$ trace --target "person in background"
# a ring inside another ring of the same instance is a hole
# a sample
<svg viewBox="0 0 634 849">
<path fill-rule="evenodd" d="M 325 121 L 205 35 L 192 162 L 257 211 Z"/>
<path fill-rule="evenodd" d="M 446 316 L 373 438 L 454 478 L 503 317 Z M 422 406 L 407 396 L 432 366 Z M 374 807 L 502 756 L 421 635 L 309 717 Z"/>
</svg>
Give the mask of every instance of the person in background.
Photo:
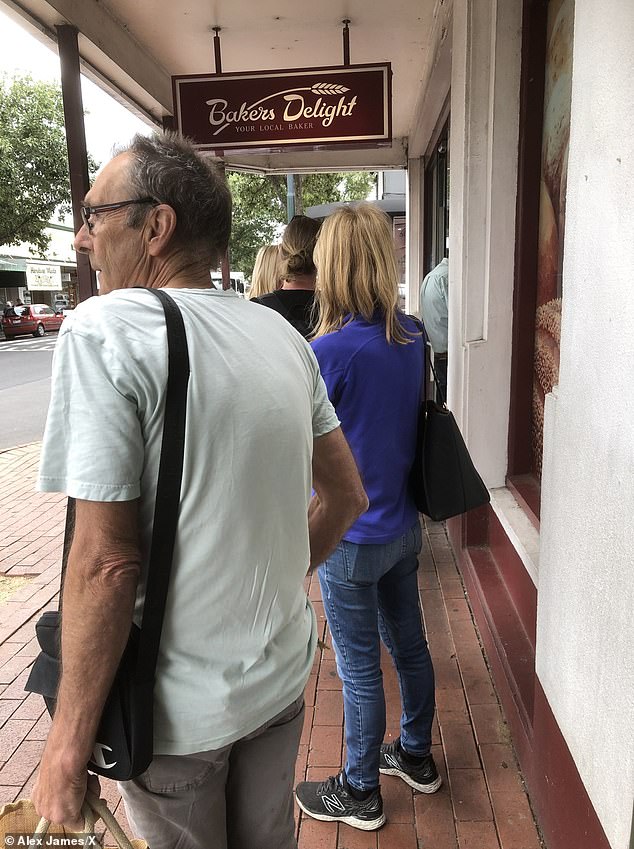
<svg viewBox="0 0 634 849">
<path fill-rule="evenodd" d="M 247 299 L 255 299 L 274 291 L 278 288 L 281 283 L 279 272 L 279 247 L 276 245 L 269 245 L 259 249 L 256 257 L 251 280 L 251 285 L 247 294 Z"/>
<path fill-rule="evenodd" d="M 317 570 L 343 691 L 347 761 L 342 772 L 322 782 L 302 782 L 295 788 L 298 805 L 309 816 L 326 821 L 339 821 L 363 830 L 378 829 L 385 821 L 378 773 L 396 775 L 422 793 L 434 793 L 442 784 L 430 752 L 434 702 L 434 671 L 422 624 L 417 585 L 418 557 L 422 544 L 419 516 L 407 484 L 415 454 L 418 416 L 423 382 L 424 345 L 417 323 L 398 309 L 398 276 L 390 220 L 374 205 L 363 203 L 340 209 L 323 222 L 315 252 L 319 317 L 312 343 L 328 391 L 357 464 L 370 502 L 368 510 L 350 527 L 335 550 Z M 399 678 L 402 706 L 400 738 L 382 746 L 387 723 L 380 660 L 381 638 L 391 655 Z"/>
<path fill-rule="evenodd" d="M 436 401 L 440 403 L 447 401 L 447 360 L 448 338 L 448 258 L 443 258 L 423 279 L 420 289 L 420 316 L 422 320 L 434 354 L 434 366 L 438 379 L 438 383 L 436 387 Z"/>
<path fill-rule="evenodd" d="M 313 252 L 320 225 L 319 221 L 302 215 L 296 215 L 285 228 L 280 248 L 280 274 L 282 282 L 281 289 L 253 300 L 278 312 L 285 318 L 306 338 L 312 333 L 314 322 L 314 297 L 316 277 L 316 270 L 313 259 Z"/>
<path fill-rule="evenodd" d="M 16 308 L 24 306 L 24 302 L 19 298 L 13 303 L 8 301 L 4 310 L 4 317 L 15 317 L 21 315 L 21 311 L 16 313 Z"/>
<path fill-rule="evenodd" d="M 214 289 L 209 273 L 228 246 L 232 201 L 225 177 L 178 134 L 167 132 L 148 137 L 139 135 L 99 173 L 82 206 L 83 224 L 74 242 L 100 276 L 100 295 L 81 303 L 62 325 L 56 347 L 51 396 L 40 465 L 39 489 L 63 492 L 76 499 L 76 520 L 63 589 L 62 672 L 56 707 L 32 796 L 38 814 L 75 832 L 82 829 L 81 811 L 99 720 L 133 622 L 140 623 L 163 431 L 168 355 L 162 306 L 142 289 L 161 288 L 182 312 L 192 372 L 188 390 L 184 466 L 175 552 L 159 653 L 154 694 L 154 758 L 146 772 L 119 785 L 132 828 L 154 848 L 297 849 L 291 786 L 303 722 L 303 694 L 317 643 L 317 623 L 304 589 L 305 572 L 325 559 L 368 502 L 310 346 L 278 316 L 249 303 L 234 292 Z M 241 440 L 224 438 L 239 431 Z"/>
</svg>

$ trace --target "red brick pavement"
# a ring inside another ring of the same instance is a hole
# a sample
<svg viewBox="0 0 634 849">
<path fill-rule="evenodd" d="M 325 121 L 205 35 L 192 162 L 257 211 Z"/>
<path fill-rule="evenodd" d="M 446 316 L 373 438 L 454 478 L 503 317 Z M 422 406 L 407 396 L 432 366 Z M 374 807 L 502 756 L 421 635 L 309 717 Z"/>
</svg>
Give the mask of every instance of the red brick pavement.
<svg viewBox="0 0 634 849">
<path fill-rule="evenodd" d="M 437 681 L 437 718 L 434 725 L 433 752 L 445 783 L 439 792 L 431 796 L 416 793 L 395 777 L 384 777 L 381 784 L 388 823 L 379 832 L 365 833 L 343 825 L 317 822 L 297 813 L 299 849 L 539 849 L 540 841 L 513 751 L 512 743 L 489 673 L 459 574 L 442 525 L 428 523 L 419 574 L 419 588 Z M 63 532 L 65 498 L 33 492 L 40 447 L 39 443 L 0 453 L 0 576 L 25 577 L 25 583 L 0 605 L 0 804 L 28 796 L 49 723 L 40 698 L 23 692 L 27 670 L 37 651 L 34 636 L 34 623 L 43 610 L 55 608 L 59 581 L 59 563 Z M 343 756 L 342 698 L 331 647 L 318 651 L 306 691 L 306 718 L 296 769 L 296 779 L 321 779 L 340 770 Z M 397 737 L 400 711 L 397 679 L 387 655 L 383 664 L 387 709 L 387 738 Z M 307 591 L 315 606 L 323 639 L 330 645 L 317 578 L 306 578 Z M 104 780 L 103 793 L 128 831 L 117 786 Z"/>
</svg>

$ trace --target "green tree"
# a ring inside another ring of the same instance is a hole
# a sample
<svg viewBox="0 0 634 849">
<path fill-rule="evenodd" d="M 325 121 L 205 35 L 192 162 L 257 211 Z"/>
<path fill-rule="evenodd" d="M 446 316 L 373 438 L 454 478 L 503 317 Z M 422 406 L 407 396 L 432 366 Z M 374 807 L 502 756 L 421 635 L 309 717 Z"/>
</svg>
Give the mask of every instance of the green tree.
<svg viewBox="0 0 634 849">
<path fill-rule="evenodd" d="M 234 172 L 227 174 L 233 197 L 233 224 L 230 248 L 232 269 L 242 271 L 250 277 L 258 249 L 278 240 L 280 231 L 286 222 L 287 207 L 286 202 L 287 181 L 285 175 L 256 175 Z M 298 213 L 310 206 L 339 201 L 365 200 L 375 183 L 376 174 L 368 172 L 347 172 L 295 175 L 296 209 Z"/>
<path fill-rule="evenodd" d="M 261 246 L 271 244 L 275 239 L 281 223 L 285 221 L 286 211 L 286 177 L 252 175 L 237 173 L 229 173 L 228 178 L 233 200 L 233 217 L 230 249 L 232 269 L 243 271 L 246 276 L 250 276 L 257 252 Z"/>
<path fill-rule="evenodd" d="M 43 255 L 50 241 L 44 231 L 57 208 L 61 217 L 70 210 L 70 190 L 61 88 L 56 84 L 35 81 L 29 76 L 10 79 L 0 77 L 0 243 L 9 245 L 25 242 L 33 244 Z"/>
</svg>

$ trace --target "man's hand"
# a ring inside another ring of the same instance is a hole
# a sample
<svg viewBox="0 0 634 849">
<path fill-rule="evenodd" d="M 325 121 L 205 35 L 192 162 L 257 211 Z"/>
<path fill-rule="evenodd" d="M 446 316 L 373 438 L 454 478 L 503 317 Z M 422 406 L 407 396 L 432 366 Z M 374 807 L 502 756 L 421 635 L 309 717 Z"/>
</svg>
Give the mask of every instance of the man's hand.
<svg viewBox="0 0 634 849">
<path fill-rule="evenodd" d="M 341 429 L 338 428 L 323 436 L 315 439 L 313 450 L 313 485 L 316 494 L 311 501 L 308 514 L 311 558 L 310 565 L 311 570 L 317 567 L 331 554 L 347 530 L 368 507 L 368 499 L 364 489 L 352 454 Z"/>
<path fill-rule="evenodd" d="M 66 829 L 75 833 L 83 832 L 84 820 L 80 810 L 86 794 L 88 773 L 86 767 L 73 763 L 72 753 L 68 751 L 69 744 L 53 725 L 46 744 L 34 788 L 31 795 L 37 814 L 55 825 L 63 825 Z"/>
</svg>

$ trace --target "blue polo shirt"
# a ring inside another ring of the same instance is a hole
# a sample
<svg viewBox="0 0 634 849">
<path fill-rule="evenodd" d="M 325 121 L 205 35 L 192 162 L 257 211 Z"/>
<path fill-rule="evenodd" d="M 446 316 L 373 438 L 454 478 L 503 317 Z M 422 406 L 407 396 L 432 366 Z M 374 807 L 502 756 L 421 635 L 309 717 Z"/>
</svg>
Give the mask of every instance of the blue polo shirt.
<svg viewBox="0 0 634 849">
<path fill-rule="evenodd" d="M 358 544 L 380 544 L 392 542 L 408 530 L 418 520 L 418 513 L 408 489 L 408 478 L 414 457 L 418 416 L 423 376 L 423 340 L 421 335 L 414 336 L 409 344 L 387 343 L 385 335 L 385 322 L 379 313 L 370 322 L 358 316 L 339 330 L 316 339 L 311 343 L 320 367 L 328 392 L 356 461 L 370 502 L 368 509 L 346 533 L 344 539 Z M 406 330 L 418 333 L 418 326 L 408 317 L 401 313 L 401 323 Z"/>
</svg>

